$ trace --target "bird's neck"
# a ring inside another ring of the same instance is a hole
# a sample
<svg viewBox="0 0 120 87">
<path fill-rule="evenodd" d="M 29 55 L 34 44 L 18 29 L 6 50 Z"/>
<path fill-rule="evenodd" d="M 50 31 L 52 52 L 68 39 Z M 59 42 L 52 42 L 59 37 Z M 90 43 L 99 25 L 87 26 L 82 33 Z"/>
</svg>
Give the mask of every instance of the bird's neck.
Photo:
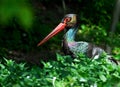
<svg viewBox="0 0 120 87">
<path fill-rule="evenodd" d="M 68 42 L 74 42 L 76 33 L 78 29 L 77 26 L 75 26 L 71 28 L 65 33 L 64 39 Z"/>
</svg>

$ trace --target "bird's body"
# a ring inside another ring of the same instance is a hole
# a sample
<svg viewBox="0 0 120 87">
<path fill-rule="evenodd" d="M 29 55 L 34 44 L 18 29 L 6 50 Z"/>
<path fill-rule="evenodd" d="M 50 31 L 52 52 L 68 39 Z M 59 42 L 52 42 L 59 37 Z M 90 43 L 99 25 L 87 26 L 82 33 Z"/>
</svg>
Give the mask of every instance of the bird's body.
<svg viewBox="0 0 120 87">
<path fill-rule="evenodd" d="M 96 58 L 94 57 L 98 58 L 101 54 L 105 52 L 104 50 L 99 47 L 98 47 L 93 44 L 83 41 L 78 41 L 80 42 L 75 41 L 75 36 L 77 32 L 78 29 L 77 28 L 79 27 L 75 26 L 71 28 L 65 33 L 64 38 L 62 44 L 63 50 L 65 54 L 70 55 L 73 57 L 76 57 L 80 54 L 85 54 L 87 56 L 91 58 Z"/>
</svg>

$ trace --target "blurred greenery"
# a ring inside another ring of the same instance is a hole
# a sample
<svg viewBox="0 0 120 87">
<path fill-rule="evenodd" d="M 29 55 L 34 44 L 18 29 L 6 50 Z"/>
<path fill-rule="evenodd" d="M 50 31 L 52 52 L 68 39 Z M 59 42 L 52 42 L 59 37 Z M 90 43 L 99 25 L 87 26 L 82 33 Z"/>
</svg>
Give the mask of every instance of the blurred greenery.
<svg viewBox="0 0 120 87">
<path fill-rule="evenodd" d="M 13 20 L 15 21 L 19 21 L 17 22 L 22 26 L 26 28 L 31 26 L 33 19 L 33 14 L 32 9 L 28 3 L 27 4 L 26 0 L 1 0 L 0 3 L 0 14 L 1 18 L 0 22 L 3 24 L 7 24 L 11 23 L 9 22 Z"/>
</svg>

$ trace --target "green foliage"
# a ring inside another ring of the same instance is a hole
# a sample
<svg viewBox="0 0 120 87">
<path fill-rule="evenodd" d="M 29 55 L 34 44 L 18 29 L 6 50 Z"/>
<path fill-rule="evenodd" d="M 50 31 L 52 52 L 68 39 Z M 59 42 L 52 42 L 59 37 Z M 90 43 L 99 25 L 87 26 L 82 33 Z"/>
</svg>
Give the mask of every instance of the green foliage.
<svg viewBox="0 0 120 87">
<path fill-rule="evenodd" d="M 57 55 L 57 61 L 42 62 L 43 64 L 43 68 L 41 68 L 37 66 L 32 66 L 30 69 L 30 66 L 23 63 L 18 64 L 15 62 L 11 60 L 4 59 L 4 64 L 2 60 L 0 66 L 0 83 L 1 81 L 0 86 L 3 87 L 23 87 L 27 86 L 32 87 L 89 87 L 92 85 L 96 85 L 99 87 L 119 87 L 120 85 L 120 66 L 115 65 L 117 64 L 112 63 L 105 58 L 105 56 L 101 57 L 101 58 L 96 60 L 92 60 L 88 58 L 87 59 L 84 55 L 80 54 L 78 58 L 74 59 L 73 59 L 69 56 L 62 56 L 58 54 Z"/>
<path fill-rule="evenodd" d="M 33 18 L 33 14 L 31 8 L 27 2 L 26 4 L 26 0 L 1 0 L 0 3 L 0 15 L 1 19 L 0 20 L 1 24 L 6 24 L 4 25 L 8 24 L 7 25 L 14 19 L 15 21 L 19 21 L 17 22 L 22 26 L 26 28 L 29 28 L 32 24 Z"/>
<path fill-rule="evenodd" d="M 111 46 L 115 46 L 120 47 L 120 43 L 119 45 L 120 41 L 120 34 L 115 33 L 114 35 L 113 33 L 111 38 L 108 38 L 108 40 Z"/>
<path fill-rule="evenodd" d="M 77 36 L 78 34 L 78 38 L 81 37 L 81 40 L 85 40 L 93 43 L 100 44 L 106 43 L 107 39 L 107 33 L 104 28 L 97 25 L 92 25 L 86 24 L 88 25 L 82 24 L 79 30 Z"/>
<path fill-rule="evenodd" d="M 115 54 L 115 58 L 119 60 L 120 60 L 120 48 L 116 47 L 113 49 L 113 53 Z"/>
<path fill-rule="evenodd" d="M 81 20 L 84 20 L 85 18 L 85 21 L 88 21 L 94 24 L 98 24 L 106 26 L 109 26 L 111 21 L 113 8 L 115 8 L 113 6 L 115 5 L 115 1 L 113 0 L 106 1 L 108 0 L 104 1 L 106 0 L 98 0 L 100 1 L 96 0 L 92 0 L 90 1 L 86 0 L 82 0 L 80 4 L 79 2 L 80 5 L 83 4 L 86 6 L 84 7 L 80 10 L 80 12 L 81 10 L 80 15 L 82 15 L 81 18 L 82 16 Z M 82 14 L 81 13 L 82 11 Z"/>
</svg>

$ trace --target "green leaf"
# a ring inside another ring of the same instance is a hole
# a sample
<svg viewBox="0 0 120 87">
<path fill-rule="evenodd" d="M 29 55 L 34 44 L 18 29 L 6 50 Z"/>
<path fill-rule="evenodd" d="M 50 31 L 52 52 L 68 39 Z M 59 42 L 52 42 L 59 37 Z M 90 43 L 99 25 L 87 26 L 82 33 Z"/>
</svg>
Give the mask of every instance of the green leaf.
<svg viewBox="0 0 120 87">
<path fill-rule="evenodd" d="M 0 64 L 1 69 L 5 69 L 5 66 L 2 64 Z"/>
<path fill-rule="evenodd" d="M 106 78 L 104 75 L 99 75 L 100 79 L 104 82 L 106 82 L 107 79 Z"/>
<path fill-rule="evenodd" d="M 81 28 L 84 30 L 86 27 L 84 24 L 80 26 L 82 27 Z"/>
<path fill-rule="evenodd" d="M 22 87 L 18 84 L 14 84 L 16 85 L 13 85 L 13 87 Z"/>
</svg>

